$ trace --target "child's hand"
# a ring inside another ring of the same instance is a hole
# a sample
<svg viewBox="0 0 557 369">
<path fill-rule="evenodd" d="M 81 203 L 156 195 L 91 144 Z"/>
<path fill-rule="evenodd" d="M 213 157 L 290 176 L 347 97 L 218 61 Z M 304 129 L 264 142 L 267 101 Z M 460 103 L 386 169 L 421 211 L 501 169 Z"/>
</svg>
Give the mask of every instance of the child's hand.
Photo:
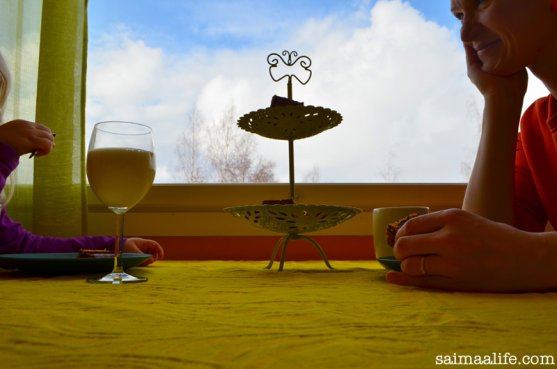
<svg viewBox="0 0 557 369">
<path fill-rule="evenodd" d="M 157 242 L 153 240 L 138 238 L 127 238 L 124 247 L 124 252 L 143 253 L 148 253 L 154 256 L 142 264 L 142 266 L 146 266 L 154 262 L 159 259 L 164 259 L 164 251 L 161 245 Z"/>
<path fill-rule="evenodd" d="M 31 122 L 23 120 L 14 120 L 1 125 L 0 126 L 0 141 L 12 147 L 20 156 L 29 153 L 34 153 L 34 156 L 40 156 L 47 155 L 54 147 L 54 136 L 49 128 L 43 124 Z"/>
</svg>

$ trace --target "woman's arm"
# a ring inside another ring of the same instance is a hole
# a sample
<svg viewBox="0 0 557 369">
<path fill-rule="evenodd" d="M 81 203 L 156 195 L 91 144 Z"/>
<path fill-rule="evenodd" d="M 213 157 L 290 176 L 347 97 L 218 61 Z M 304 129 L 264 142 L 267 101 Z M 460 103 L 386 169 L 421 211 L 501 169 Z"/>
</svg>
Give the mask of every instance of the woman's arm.
<svg viewBox="0 0 557 369">
<path fill-rule="evenodd" d="M 481 63 L 471 45 L 464 44 L 469 78 L 476 86 L 484 98 L 484 109 L 482 131 L 478 152 L 466 192 L 463 204 L 463 209 L 496 221 L 504 222 L 510 224 L 513 219 L 512 209 L 513 205 L 514 171 L 515 154 L 518 129 L 524 96 L 527 88 L 528 78 L 525 68 L 514 75 L 506 76 L 498 76 L 484 72 Z"/>
<path fill-rule="evenodd" d="M 471 176 L 466 190 L 463 205 L 463 209 L 485 217 L 492 220 L 511 224 L 513 219 L 513 201 L 516 145 L 522 102 L 521 98 L 505 96 L 486 96 L 485 103 L 482 132 L 478 150 Z"/>
</svg>

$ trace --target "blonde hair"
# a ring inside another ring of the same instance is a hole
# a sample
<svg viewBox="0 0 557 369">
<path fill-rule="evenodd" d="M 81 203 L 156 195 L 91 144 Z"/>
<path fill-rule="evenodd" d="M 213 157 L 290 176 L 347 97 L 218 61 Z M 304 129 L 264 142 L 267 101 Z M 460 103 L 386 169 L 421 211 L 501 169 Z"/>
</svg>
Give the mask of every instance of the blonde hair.
<svg viewBox="0 0 557 369">
<path fill-rule="evenodd" d="M 0 124 L 4 123 L 3 122 L 3 115 L 6 101 L 9 93 L 10 81 L 9 71 L 6 63 L 0 51 Z M 6 180 L 5 187 L 0 193 L 0 209 L 6 205 L 10 200 L 13 194 L 14 186 L 13 180 L 13 176 L 11 174 Z M 5 189 L 9 186 L 8 190 L 6 192 Z"/>
<path fill-rule="evenodd" d="M 10 80 L 9 71 L 6 63 L 0 51 L 0 123 L 4 122 L 3 121 L 3 115 L 6 101 L 8 96 L 10 84 Z"/>
</svg>

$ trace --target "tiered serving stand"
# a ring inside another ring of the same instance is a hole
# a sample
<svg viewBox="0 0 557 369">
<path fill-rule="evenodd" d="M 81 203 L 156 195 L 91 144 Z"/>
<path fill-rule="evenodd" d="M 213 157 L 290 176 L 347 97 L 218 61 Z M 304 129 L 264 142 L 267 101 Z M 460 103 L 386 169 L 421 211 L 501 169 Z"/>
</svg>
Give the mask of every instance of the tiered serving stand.
<svg viewBox="0 0 557 369">
<path fill-rule="evenodd" d="M 270 270 L 282 245 L 279 270 L 283 270 L 288 245 L 290 240 L 300 239 L 309 242 L 319 253 L 328 268 L 333 269 L 324 251 L 316 241 L 303 234 L 333 227 L 351 218 L 359 213 L 362 209 L 346 206 L 306 204 L 295 204 L 294 157 L 294 141 L 316 135 L 341 123 L 342 117 L 339 113 L 330 109 L 316 106 L 288 105 L 261 109 L 244 115 L 238 121 L 238 126 L 245 130 L 268 138 L 288 141 L 289 153 L 289 174 L 290 196 L 288 203 L 236 206 L 223 209 L 237 217 L 243 218 L 254 225 L 264 229 L 284 234 L 276 243 L 269 262 L 266 268 Z M 283 51 L 281 55 L 274 53 L 268 55 L 269 73 L 273 81 L 277 82 L 287 77 L 287 90 L 288 98 L 292 100 L 292 79 L 294 78 L 303 85 L 307 84 L 311 78 L 311 59 L 306 56 L 298 56 L 296 51 Z M 289 71 L 295 67 L 301 68 L 306 78 L 301 79 L 294 74 L 288 73 L 281 75 L 277 78 L 276 73 L 281 61 L 285 69 Z"/>
</svg>

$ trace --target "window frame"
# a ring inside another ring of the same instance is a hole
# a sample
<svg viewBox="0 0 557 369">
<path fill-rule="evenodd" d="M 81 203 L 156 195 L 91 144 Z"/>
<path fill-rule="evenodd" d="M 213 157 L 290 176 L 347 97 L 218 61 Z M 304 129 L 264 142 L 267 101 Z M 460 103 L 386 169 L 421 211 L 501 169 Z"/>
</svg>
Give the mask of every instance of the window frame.
<svg viewBox="0 0 557 369">
<path fill-rule="evenodd" d="M 289 197 L 289 184 L 155 184 L 143 200 L 126 214 L 126 235 L 150 237 L 165 236 L 264 236 L 277 234 L 256 227 L 223 211 L 224 207 L 240 205 L 259 204 L 265 199 L 281 199 Z M 295 189 L 296 203 L 345 205 L 361 208 L 362 212 L 352 219 L 333 228 L 313 233 L 313 235 L 372 235 L 371 215 L 373 208 L 389 206 L 426 205 L 433 211 L 461 206 L 466 184 L 457 183 L 407 184 L 386 184 L 346 184 L 298 184 Z M 88 186 L 88 234 L 114 234 L 114 216 L 95 196 Z"/>
</svg>

